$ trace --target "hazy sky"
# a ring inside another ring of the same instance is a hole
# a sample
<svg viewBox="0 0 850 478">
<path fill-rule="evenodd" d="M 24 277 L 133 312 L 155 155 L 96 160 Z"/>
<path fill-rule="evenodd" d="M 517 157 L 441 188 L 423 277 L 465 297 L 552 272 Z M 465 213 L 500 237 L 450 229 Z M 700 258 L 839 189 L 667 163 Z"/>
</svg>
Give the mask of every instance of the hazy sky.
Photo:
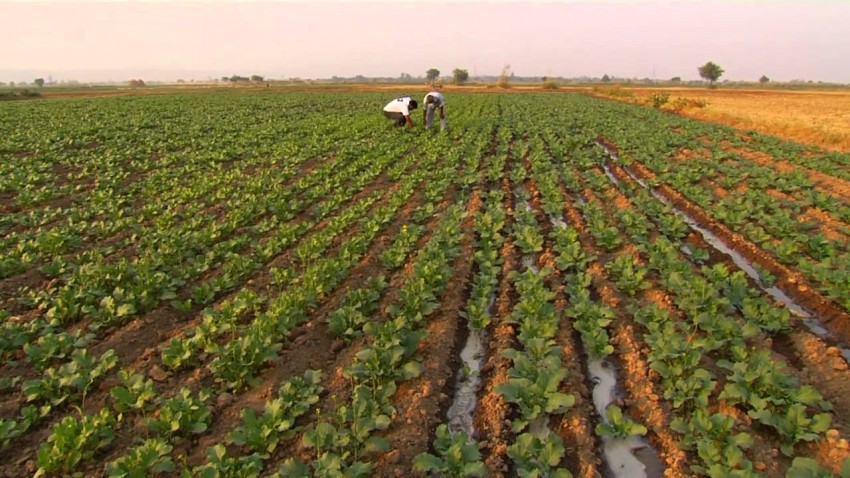
<svg viewBox="0 0 850 478">
<path fill-rule="evenodd" d="M 723 79 L 757 80 L 763 73 L 775 80 L 797 79 L 850 82 L 850 1 L 740 1 L 726 0 L 493 2 L 425 1 L 370 2 L 352 1 L 297 2 L 289 1 L 65 1 L 0 1 L 0 82 L 32 74 L 87 81 L 141 77 L 148 79 L 198 78 L 259 74 L 269 77 L 396 76 L 403 72 L 418 76 L 434 66 L 448 76 L 455 67 L 466 68 L 472 74 L 497 75 L 507 63 L 518 76 L 613 76 L 697 79 L 696 67 L 712 59 L 726 70 Z"/>
</svg>

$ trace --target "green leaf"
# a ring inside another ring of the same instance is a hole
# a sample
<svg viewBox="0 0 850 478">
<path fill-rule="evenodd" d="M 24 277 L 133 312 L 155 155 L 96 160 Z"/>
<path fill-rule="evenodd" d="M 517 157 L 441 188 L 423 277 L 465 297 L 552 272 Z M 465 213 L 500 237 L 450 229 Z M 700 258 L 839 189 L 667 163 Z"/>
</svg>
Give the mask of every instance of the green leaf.
<svg viewBox="0 0 850 478">
<path fill-rule="evenodd" d="M 414 470 L 425 473 L 433 471 L 434 472 L 439 472 L 442 468 L 442 461 L 436 456 L 426 453 L 421 453 L 415 457 L 413 461 L 413 466 Z"/>
</svg>

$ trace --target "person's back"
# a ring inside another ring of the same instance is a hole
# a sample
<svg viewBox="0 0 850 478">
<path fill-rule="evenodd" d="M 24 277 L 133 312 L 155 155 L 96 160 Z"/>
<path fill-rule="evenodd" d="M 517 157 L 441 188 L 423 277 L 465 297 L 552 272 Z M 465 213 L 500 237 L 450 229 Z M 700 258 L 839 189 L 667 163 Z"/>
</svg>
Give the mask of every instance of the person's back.
<svg viewBox="0 0 850 478">
<path fill-rule="evenodd" d="M 422 102 L 425 104 L 425 109 L 423 112 L 425 125 L 426 129 L 430 127 L 432 123 L 435 110 L 439 108 L 440 112 L 441 129 L 446 130 L 445 107 L 445 98 L 443 94 L 436 91 L 427 93 Z"/>
<path fill-rule="evenodd" d="M 418 107 L 418 103 L 410 97 L 400 97 L 391 101 L 385 106 L 383 110 L 385 117 L 394 120 L 397 126 L 404 126 L 405 124 L 409 127 L 413 126 L 412 120 L 410 118 L 410 111 L 414 110 Z"/>
</svg>

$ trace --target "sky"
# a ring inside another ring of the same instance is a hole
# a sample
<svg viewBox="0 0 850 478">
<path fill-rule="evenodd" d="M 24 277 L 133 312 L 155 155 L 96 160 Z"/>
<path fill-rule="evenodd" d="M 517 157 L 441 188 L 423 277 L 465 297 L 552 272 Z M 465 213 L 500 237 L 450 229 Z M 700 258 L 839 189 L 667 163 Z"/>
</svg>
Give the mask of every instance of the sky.
<svg viewBox="0 0 850 478">
<path fill-rule="evenodd" d="M 722 79 L 756 81 L 762 74 L 780 82 L 796 79 L 850 83 L 850 40 L 846 34 L 850 19 L 850 0 L 780 1 L 756 0 L 512 1 L 355 1 L 147 0 L 101 1 L 81 0 L 0 0 L 0 81 L 32 81 L 33 75 L 58 80 L 101 81 L 140 78 L 148 80 L 203 79 L 234 75 L 260 75 L 270 78 L 327 78 L 334 76 L 398 77 L 402 72 L 421 77 L 431 67 L 449 76 L 454 68 L 466 68 L 471 75 L 498 75 L 506 64 L 518 76 L 600 77 L 604 74 L 618 77 L 698 79 L 697 67 L 711 60 L 725 69 Z"/>
</svg>

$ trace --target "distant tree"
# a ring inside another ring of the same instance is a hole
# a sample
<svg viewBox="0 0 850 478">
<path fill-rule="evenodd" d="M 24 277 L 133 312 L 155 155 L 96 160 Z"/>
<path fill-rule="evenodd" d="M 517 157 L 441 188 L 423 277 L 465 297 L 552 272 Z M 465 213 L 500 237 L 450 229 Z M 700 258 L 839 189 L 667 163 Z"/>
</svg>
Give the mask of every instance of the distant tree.
<svg viewBox="0 0 850 478">
<path fill-rule="evenodd" d="M 608 74 L 604 74 L 602 78 L 601 77 L 601 81 L 607 83 L 611 81 L 611 79 Z"/>
<path fill-rule="evenodd" d="M 128 85 L 131 87 L 142 87 L 146 86 L 145 82 L 141 79 L 132 79 L 128 81 Z"/>
<path fill-rule="evenodd" d="M 503 68 L 497 84 L 502 88 L 510 88 L 509 79 L 513 77 L 510 65 L 505 65 Z"/>
<path fill-rule="evenodd" d="M 225 82 L 230 81 L 230 78 L 226 76 L 222 76 L 221 79 L 221 81 Z"/>
<path fill-rule="evenodd" d="M 710 61 L 698 68 L 699 75 L 704 79 L 709 81 L 711 87 L 715 87 L 715 82 L 721 77 L 724 72 L 724 69 L 718 65 Z"/>
<path fill-rule="evenodd" d="M 762 75 L 759 80 L 759 83 L 764 84 L 768 83 L 770 80 L 766 75 Z"/>
<path fill-rule="evenodd" d="M 680 83 L 681 81 L 681 77 L 677 76 L 670 78 L 670 82 L 675 83 Z"/>
<path fill-rule="evenodd" d="M 432 68 L 426 71 L 426 81 L 430 82 L 434 82 L 440 75 L 440 70 L 439 70 L 435 68 Z"/>
<path fill-rule="evenodd" d="M 412 79 L 412 75 L 408 73 L 402 72 L 399 77 L 401 81 L 408 81 Z"/>
<path fill-rule="evenodd" d="M 259 75 L 252 75 L 251 77 L 251 81 L 254 82 L 262 82 L 264 81 L 264 77 Z"/>
<path fill-rule="evenodd" d="M 10 81 L 9 85 L 11 86 L 9 87 L 15 87 L 16 85 L 17 84 L 13 81 Z"/>
<path fill-rule="evenodd" d="M 453 83 L 457 85 L 462 85 L 467 82 L 469 78 L 469 74 L 467 70 L 463 69 L 455 68 L 453 71 Z"/>
<path fill-rule="evenodd" d="M 43 87 L 45 82 L 46 81 L 42 78 L 36 78 L 33 82 L 36 86 L 41 87 Z"/>
</svg>

